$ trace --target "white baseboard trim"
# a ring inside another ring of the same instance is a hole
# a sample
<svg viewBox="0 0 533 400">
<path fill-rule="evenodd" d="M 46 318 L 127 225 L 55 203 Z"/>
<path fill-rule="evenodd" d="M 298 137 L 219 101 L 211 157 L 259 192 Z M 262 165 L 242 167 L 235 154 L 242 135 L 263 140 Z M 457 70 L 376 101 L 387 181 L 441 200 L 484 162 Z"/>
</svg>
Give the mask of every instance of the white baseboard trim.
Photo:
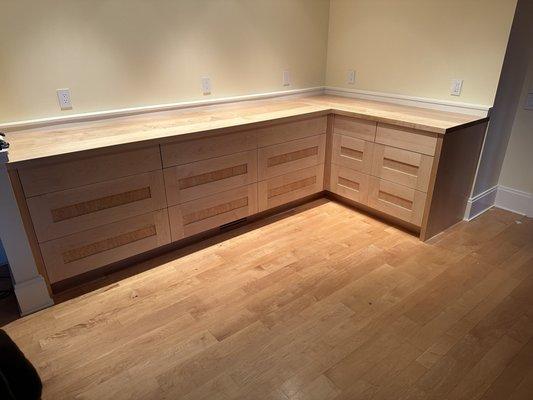
<svg viewBox="0 0 533 400">
<path fill-rule="evenodd" d="M 326 86 L 325 93 L 333 95 L 385 102 L 432 109 L 474 115 L 482 117 L 486 117 L 490 113 L 491 106 L 457 102 L 420 97 L 388 93 L 367 91 L 363 90 Z"/>
<path fill-rule="evenodd" d="M 464 220 L 469 221 L 475 218 L 494 206 L 496 197 L 497 195 L 498 187 L 497 185 L 475 196 L 470 198 L 467 203 L 467 206 L 465 211 Z"/>
<path fill-rule="evenodd" d="M 533 194 L 519 190 L 499 185 L 497 195 L 495 201 L 495 206 L 513 212 L 530 217 L 533 217 Z"/>
<path fill-rule="evenodd" d="M 320 94 L 324 93 L 324 86 L 306 88 L 254 94 L 201 100 L 179 102 L 145 106 L 84 113 L 62 116 L 10 122 L 0 124 L 0 130 L 11 131 L 40 127 L 49 125 L 88 121 L 152 112 L 165 111 L 169 110 L 213 105 L 243 101 L 256 100 L 279 97 L 295 97 L 307 95 Z"/>
<path fill-rule="evenodd" d="M 30 314 L 48 307 L 54 304 L 53 300 L 50 298 L 45 280 L 40 275 L 30 280 L 19 283 L 14 285 L 14 289 L 18 302 L 21 314 L 23 316 Z"/>
</svg>

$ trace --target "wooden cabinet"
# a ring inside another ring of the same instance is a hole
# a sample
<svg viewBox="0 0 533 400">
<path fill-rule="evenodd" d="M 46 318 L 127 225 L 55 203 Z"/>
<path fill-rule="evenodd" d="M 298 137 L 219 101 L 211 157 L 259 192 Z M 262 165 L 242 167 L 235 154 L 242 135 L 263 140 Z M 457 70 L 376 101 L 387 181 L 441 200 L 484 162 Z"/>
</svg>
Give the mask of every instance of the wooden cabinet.
<svg viewBox="0 0 533 400">
<path fill-rule="evenodd" d="M 257 150 L 243 152 L 230 155 L 173 167 L 164 170 L 167 199 L 169 205 L 173 205 L 182 203 L 197 199 L 234 188 L 257 182 Z"/>
<path fill-rule="evenodd" d="M 426 193 L 395 183 L 380 179 L 376 177 L 370 177 L 369 193 L 368 198 L 368 205 L 373 208 L 416 226 L 421 225 L 426 200 Z"/>
<path fill-rule="evenodd" d="M 339 115 L 336 115 L 334 119 L 334 124 L 333 133 L 360 139 L 371 142 L 374 142 L 375 139 L 377 123 L 376 122 Z"/>
<path fill-rule="evenodd" d="M 434 158 L 427 155 L 391 147 L 375 143 L 374 147 L 373 156 L 372 175 L 390 181 L 407 186 L 420 191 L 427 192 L 432 167 Z"/>
<path fill-rule="evenodd" d="M 259 180 L 263 180 L 288 173 L 289 172 L 324 163 L 325 149 L 325 135 L 319 135 L 297 140 L 295 140 L 280 144 L 259 149 L 258 158 L 258 172 Z"/>
<path fill-rule="evenodd" d="M 264 211 L 271 208 L 294 201 L 319 192 L 323 190 L 323 181 L 324 165 L 322 164 L 294 171 L 259 182 L 258 187 L 259 211 Z"/>
<path fill-rule="evenodd" d="M 157 171 L 151 172 L 55 192 L 29 198 L 27 202 L 38 240 L 42 242 L 86 230 L 137 215 L 166 208 L 166 203 L 162 171 Z"/>
<path fill-rule="evenodd" d="M 111 180 L 118 178 L 161 169 L 161 157 L 158 145 L 145 148 L 127 151 L 113 152 L 108 151 L 96 156 L 72 159 L 68 161 L 46 163 L 42 165 L 19 169 L 18 173 L 23 187 L 25 196 L 29 197 Z"/>
<path fill-rule="evenodd" d="M 332 142 L 332 163 L 349 168 L 351 169 L 369 174 L 371 173 L 372 165 L 373 149 L 374 143 L 359 139 L 347 136 L 334 134 Z"/>
<path fill-rule="evenodd" d="M 265 147 L 311 136 L 315 136 L 325 134 L 327 129 L 327 117 L 323 116 L 319 117 L 309 118 L 296 121 L 277 124 L 255 130 L 259 147 Z"/>
<path fill-rule="evenodd" d="M 235 221 L 253 214 L 257 213 L 257 184 L 252 184 L 205 197 L 178 205 L 169 207 L 169 216 L 171 229 L 172 239 L 174 241 Z"/>
<path fill-rule="evenodd" d="M 46 242 L 41 244 L 41 249 L 49 279 L 53 283 L 81 274 L 169 243 L 170 239 L 168 216 L 166 209 L 145 214 L 64 237 Z"/>
<path fill-rule="evenodd" d="M 377 129 L 375 142 L 382 144 L 423 154 L 434 156 L 437 142 L 437 135 L 433 133 L 407 128 L 379 123 Z"/>
<path fill-rule="evenodd" d="M 161 145 L 161 158 L 163 167 L 167 167 L 191 163 L 197 161 L 204 160 L 251 150 L 256 150 L 257 146 L 257 137 L 256 132 L 251 130 L 233 133 L 223 133 L 203 138 L 183 141 Z"/>
<path fill-rule="evenodd" d="M 332 192 L 338 195 L 365 205 L 368 203 L 369 183 L 370 177 L 369 175 L 340 165 L 332 164 L 331 169 L 331 174 L 330 183 Z"/>
</svg>

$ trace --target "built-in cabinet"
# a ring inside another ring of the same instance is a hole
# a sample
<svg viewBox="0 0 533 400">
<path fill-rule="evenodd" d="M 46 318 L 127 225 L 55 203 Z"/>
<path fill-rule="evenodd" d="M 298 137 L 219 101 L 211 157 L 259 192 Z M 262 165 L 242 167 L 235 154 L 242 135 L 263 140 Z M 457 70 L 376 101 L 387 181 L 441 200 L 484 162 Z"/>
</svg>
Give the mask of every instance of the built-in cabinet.
<svg viewBox="0 0 533 400">
<path fill-rule="evenodd" d="M 84 157 L 70 156 L 59 161 L 46 161 L 17 169 L 17 178 L 22 189 L 23 203 L 31 221 L 32 232 L 49 281 L 53 284 L 153 249 L 319 193 L 325 189 L 337 195 L 418 229 L 425 228 L 440 150 L 439 136 L 434 133 L 336 114 L 330 114 L 285 121 L 273 121 L 260 126 L 216 133 L 207 132 L 169 139 L 155 145 L 125 150 L 103 150 Z"/>
</svg>

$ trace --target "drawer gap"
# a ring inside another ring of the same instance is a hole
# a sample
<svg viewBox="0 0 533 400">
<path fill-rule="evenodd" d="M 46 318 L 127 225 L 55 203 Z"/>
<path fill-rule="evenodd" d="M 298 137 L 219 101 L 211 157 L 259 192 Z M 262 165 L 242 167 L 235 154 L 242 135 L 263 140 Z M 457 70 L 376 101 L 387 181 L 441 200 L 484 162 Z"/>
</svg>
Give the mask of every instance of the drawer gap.
<svg viewBox="0 0 533 400">
<path fill-rule="evenodd" d="M 83 246 L 63 252 L 62 257 L 65 264 L 80 260 L 84 258 L 116 248 L 128 244 L 153 236 L 157 235 L 157 233 L 155 225 L 150 225 L 145 227 L 110 238 L 109 238 Z"/>
<path fill-rule="evenodd" d="M 279 196 L 305 187 L 314 185 L 316 182 L 316 176 L 312 176 L 301 180 L 295 181 L 285 185 L 274 188 L 269 190 L 268 195 L 269 199 L 273 197 Z"/>
<path fill-rule="evenodd" d="M 226 179 L 237 176 L 244 175 L 248 173 L 248 166 L 246 163 L 239 165 L 230 167 L 193 176 L 179 179 L 178 184 L 179 189 L 181 190 L 210 183 L 221 180 Z"/>
<path fill-rule="evenodd" d="M 307 148 L 292 152 L 283 154 L 276 156 L 268 158 L 267 162 L 267 166 L 271 167 L 286 163 L 313 156 L 318 155 L 318 146 L 312 146 L 314 147 Z"/>
<path fill-rule="evenodd" d="M 248 197 L 241 197 L 243 198 L 236 199 L 226 203 L 221 204 L 194 212 L 183 216 L 183 224 L 187 225 L 203 220 L 213 217 L 217 215 L 226 213 L 240 208 L 248 206 Z"/>
<path fill-rule="evenodd" d="M 385 192 L 380 190 L 378 194 L 378 198 L 383 201 L 405 209 L 411 211 L 413 206 L 413 202 L 404 198 Z"/>
<path fill-rule="evenodd" d="M 71 205 L 66 206 L 51 210 L 52 218 L 53 222 L 58 222 L 70 219 L 100 211 L 151 198 L 151 191 L 149 186 L 142 188 L 133 190 L 117 194 L 107 196 L 92 200 L 86 201 Z"/>
<path fill-rule="evenodd" d="M 395 160 L 387 158 L 383 158 L 383 167 L 386 168 L 404 173 L 413 176 L 417 176 L 419 172 L 419 167 L 414 165 Z"/>
<path fill-rule="evenodd" d="M 360 189 L 360 185 L 359 183 L 343 177 L 338 176 L 338 183 L 339 185 L 347 188 L 352 190 L 359 191 Z"/>
<path fill-rule="evenodd" d="M 363 159 L 363 152 L 361 151 L 346 147 L 342 146 L 341 147 L 340 152 L 342 156 L 360 161 L 364 160 Z"/>
</svg>

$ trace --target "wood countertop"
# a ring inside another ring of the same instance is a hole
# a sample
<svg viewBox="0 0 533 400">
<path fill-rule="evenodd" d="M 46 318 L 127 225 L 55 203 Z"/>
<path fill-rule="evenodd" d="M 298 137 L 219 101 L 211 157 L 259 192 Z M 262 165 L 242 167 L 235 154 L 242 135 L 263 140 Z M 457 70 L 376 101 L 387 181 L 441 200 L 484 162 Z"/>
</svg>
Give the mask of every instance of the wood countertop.
<svg viewBox="0 0 533 400">
<path fill-rule="evenodd" d="M 180 136 L 201 132 L 213 132 L 230 128 L 248 128 L 277 120 L 327 114 L 332 113 L 392 124 L 442 134 L 469 125 L 485 121 L 488 117 L 482 117 L 366 100 L 326 95 L 293 98 L 277 98 L 189 108 L 74 123 L 55 125 L 38 128 L 8 132 L 6 141 L 10 142 L 8 168 L 17 168 L 37 160 L 99 149 L 132 144 L 162 143 L 173 140 Z"/>
</svg>

